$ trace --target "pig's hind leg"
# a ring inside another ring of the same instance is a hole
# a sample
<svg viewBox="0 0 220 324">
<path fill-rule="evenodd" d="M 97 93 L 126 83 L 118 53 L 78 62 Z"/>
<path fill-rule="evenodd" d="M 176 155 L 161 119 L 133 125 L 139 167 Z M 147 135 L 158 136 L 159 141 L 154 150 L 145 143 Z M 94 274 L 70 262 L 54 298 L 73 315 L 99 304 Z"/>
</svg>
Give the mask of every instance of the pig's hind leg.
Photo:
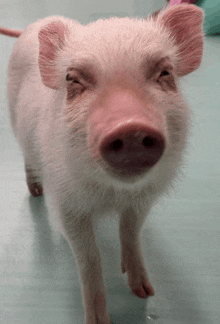
<svg viewBox="0 0 220 324">
<path fill-rule="evenodd" d="M 152 286 L 149 280 L 147 272 L 145 268 L 144 261 L 142 254 L 140 240 L 140 231 L 145 219 L 145 215 L 138 214 L 131 208 L 125 211 L 121 214 L 120 223 L 120 230 L 121 252 L 121 259 L 122 271 L 123 273 L 127 272 L 128 278 L 128 282 L 132 293 L 141 298 L 146 298 L 154 295 L 154 291 Z"/>
<path fill-rule="evenodd" d="M 44 195 L 43 194 L 43 188 L 42 184 L 38 175 L 38 170 L 29 164 L 30 163 L 25 162 L 25 163 L 26 181 L 30 192 L 32 196 L 36 197 Z"/>
</svg>

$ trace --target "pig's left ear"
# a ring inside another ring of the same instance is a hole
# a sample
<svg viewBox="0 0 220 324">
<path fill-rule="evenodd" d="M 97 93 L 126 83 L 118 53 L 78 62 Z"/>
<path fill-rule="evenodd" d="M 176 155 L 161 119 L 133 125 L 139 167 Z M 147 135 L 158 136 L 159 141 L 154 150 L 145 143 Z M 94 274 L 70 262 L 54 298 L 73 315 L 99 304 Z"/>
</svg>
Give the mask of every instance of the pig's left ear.
<svg viewBox="0 0 220 324">
<path fill-rule="evenodd" d="M 177 75 L 182 76 L 187 74 L 193 71 L 198 68 L 200 64 L 202 59 L 203 49 L 203 32 L 202 28 L 204 15 L 203 10 L 196 6 L 195 5 L 183 3 L 179 5 L 169 6 L 163 11 L 158 15 L 158 21 L 168 29 L 171 33 L 174 38 L 179 50 L 178 57 Z"/>
<path fill-rule="evenodd" d="M 56 20 L 51 22 L 40 30 L 38 35 L 39 41 L 39 57 L 38 61 L 41 77 L 43 82 L 45 86 L 55 89 L 59 88 L 62 81 L 62 75 L 59 71 L 59 63 L 57 59 L 59 53 L 63 48 L 65 44 L 65 37 L 69 31 L 67 26 L 65 26 L 63 22 L 59 20 Z"/>
</svg>

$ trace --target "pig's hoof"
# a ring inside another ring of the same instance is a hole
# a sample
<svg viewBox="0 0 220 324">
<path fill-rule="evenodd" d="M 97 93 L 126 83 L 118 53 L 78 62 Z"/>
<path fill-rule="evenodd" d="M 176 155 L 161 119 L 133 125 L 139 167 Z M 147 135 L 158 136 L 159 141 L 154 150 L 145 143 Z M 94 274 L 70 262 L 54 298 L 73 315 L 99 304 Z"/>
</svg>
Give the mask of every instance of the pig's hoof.
<svg viewBox="0 0 220 324">
<path fill-rule="evenodd" d="M 134 275 L 128 272 L 128 279 L 130 288 L 133 294 L 140 298 L 146 298 L 150 296 L 154 296 L 154 290 L 152 286 L 149 281 L 149 280 L 145 274 L 143 274 L 138 277 L 139 276 L 134 277 Z"/>
<path fill-rule="evenodd" d="M 132 293 L 136 295 L 137 297 L 142 298 L 146 298 L 150 296 L 154 296 L 154 292 L 153 288 L 150 283 L 142 283 L 141 288 L 132 288 Z"/>
<path fill-rule="evenodd" d="M 140 298 L 146 298 L 154 295 L 154 290 L 149 280 L 145 269 L 140 266 L 135 266 L 129 269 L 129 265 L 127 267 L 124 261 L 122 261 L 122 271 L 123 273 L 127 272 L 129 286 L 133 294 Z"/>
<path fill-rule="evenodd" d="M 39 178 L 35 175 L 35 171 L 34 173 L 32 169 L 28 164 L 25 164 L 26 177 L 26 181 L 30 192 L 32 196 L 37 197 L 42 196 L 43 194 L 43 187 L 40 182 Z"/>
<path fill-rule="evenodd" d="M 43 189 L 41 185 L 37 183 L 31 183 L 33 184 L 28 184 L 29 190 L 32 196 L 37 197 L 42 196 L 43 194 Z"/>
<path fill-rule="evenodd" d="M 145 277 L 144 275 L 140 277 L 138 281 L 132 282 L 131 280 L 130 285 L 130 286 L 132 293 L 136 295 L 137 297 L 142 298 L 146 298 L 150 296 L 154 296 L 154 290 L 152 286 L 146 276 Z"/>
</svg>

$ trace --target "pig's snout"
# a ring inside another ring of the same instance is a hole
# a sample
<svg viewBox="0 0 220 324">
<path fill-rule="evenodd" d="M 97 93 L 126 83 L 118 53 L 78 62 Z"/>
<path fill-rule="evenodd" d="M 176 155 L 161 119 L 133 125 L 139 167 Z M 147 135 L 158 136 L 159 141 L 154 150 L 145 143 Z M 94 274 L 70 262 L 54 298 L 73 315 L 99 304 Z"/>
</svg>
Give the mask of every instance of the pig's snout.
<svg viewBox="0 0 220 324">
<path fill-rule="evenodd" d="M 145 171 L 149 168 L 155 165 L 161 157 L 163 153 L 165 146 L 165 139 L 161 133 L 146 126 L 147 125 L 134 124 L 126 125 L 121 125 L 105 137 L 102 141 L 100 148 L 101 155 L 108 164 L 115 169 L 126 175 L 135 175 L 141 173 Z"/>
</svg>

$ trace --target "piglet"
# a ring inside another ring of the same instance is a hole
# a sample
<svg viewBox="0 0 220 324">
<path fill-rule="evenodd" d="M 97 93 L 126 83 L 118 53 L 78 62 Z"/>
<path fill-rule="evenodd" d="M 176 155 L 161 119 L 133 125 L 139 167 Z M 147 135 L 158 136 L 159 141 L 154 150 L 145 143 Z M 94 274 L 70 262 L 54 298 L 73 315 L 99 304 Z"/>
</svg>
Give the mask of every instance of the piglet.
<svg viewBox="0 0 220 324">
<path fill-rule="evenodd" d="M 154 203 L 162 193 L 166 192 L 179 172 L 186 145 L 189 126 L 189 110 L 179 89 L 179 78 L 192 72 L 198 68 L 201 62 L 203 50 L 203 11 L 194 5 L 183 4 L 167 7 L 157 14 L 146 19 L 116 18 L 105 19 L 83 25 L 76 21 L 60 17 L 51 17 L 40 20 L 30 25 L 22 32 L 0 28 L 1 32 L 10 36 L 19 36 L 14 46 L 10 59 L 8 71 L 8 95 L 11 123 L 24 155 L 27 184 L 32 195 L 36 197 L 45 194 L 49 197 L 62 225 L 62 229 L 76 257 L 80 278 L 85 309 L 85 324 L 111 324 L 107 310 L 99 251 L 95 241 L 94 226 L 100 217 L 113 211 L 119 218 L 122 273 L 127 272 L 129 286 L 135 295 L 141 298 L 155 295 L 145 267 L 140 242 L 140 233 L 146 217 Z"/>
</svg>

